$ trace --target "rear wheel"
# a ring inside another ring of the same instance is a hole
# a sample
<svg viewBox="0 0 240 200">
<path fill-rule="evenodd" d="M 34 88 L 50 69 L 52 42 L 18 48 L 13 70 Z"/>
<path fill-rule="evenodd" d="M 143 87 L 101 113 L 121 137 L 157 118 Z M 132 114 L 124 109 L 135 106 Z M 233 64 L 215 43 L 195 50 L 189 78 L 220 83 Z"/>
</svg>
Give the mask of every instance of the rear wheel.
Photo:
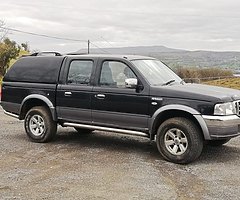
<svg viewBox="0 0 240 200">
<path fill-rule="evenodd" d="M 202 151 L 203 147 L 203 138 L 201 132 L 197 126 L 190 120 L 185 118 L 179 117 L 174 117 L 176 118 L 171 118 L 162 123 L 158 129 L 156 141 L 158 149 L 162 156 L 167 160 L 175 163 L 184 164 L 190 163 L 199 157 Z"/>
<path fill-rule="evenodd" d="M 222 146 L 222 145 L 227 143 L 227 142 L 231 140 L 229 139 L 222 139 L 220 140 L 213 140 L 207 141 L 207 145 L 214 146 Z"/>
<path fill-rule="evenodd" d="M 54 137 L 56 134 L 57 127 L 57 123 L 53 120 L 50 112 L 46 107 L 40 106 L 39 106 L 31 108 L 26 115 L 24 124 L 25 126 L 25 130 L 27 134 L 31 141 L 36 142 L 42 143 L 51 141 Z"/>
</svg>

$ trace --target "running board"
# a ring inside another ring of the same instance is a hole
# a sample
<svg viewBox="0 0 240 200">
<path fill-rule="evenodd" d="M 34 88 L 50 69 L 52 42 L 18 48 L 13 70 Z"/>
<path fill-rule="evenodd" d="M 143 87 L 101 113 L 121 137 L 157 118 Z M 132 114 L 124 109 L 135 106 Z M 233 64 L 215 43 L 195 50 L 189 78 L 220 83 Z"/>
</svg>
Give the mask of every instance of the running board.
<svg viewBox="0 0 240 200">
<path fill-rule="evenodd" d="M 12 117 L 19 119 L 19 116 L 15 114 L 8 112 L 4 110 L 4 114 L 5 114 Z"/>
<path fill-rule="evenodd" d="M 123 129 L 112 128 L 106 127 L 97 126 L 91 125 L 82 124 L 70 123 L 66 122 L 62 124 L 64 125 L 63 126 L 73 127 L 80 128 L 84 128 L 94 130 L 106 131 L 111 132 L 115 132 L 128 135 L 132 135 L 136 136 L 145 137 L 149 138 L 149 135 L 143 132 L 127 130 Z"/>
</svg>

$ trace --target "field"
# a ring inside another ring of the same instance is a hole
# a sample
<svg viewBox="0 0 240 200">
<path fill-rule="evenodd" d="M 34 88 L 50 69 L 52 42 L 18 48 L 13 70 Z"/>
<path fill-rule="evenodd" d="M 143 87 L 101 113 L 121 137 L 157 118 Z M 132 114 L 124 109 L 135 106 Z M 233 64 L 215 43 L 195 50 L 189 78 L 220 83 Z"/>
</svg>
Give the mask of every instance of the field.
<svg viewBox="0 0 240 200">
<path fill-rule="evenodd" d="M 236 89 L 240 90 L 240 78 L 225 78 L 227 79 L 222 79 L 210 81 L 204 82 L 204 84 L 206 84 L 211 85 L 224 87 Z"/>
</svg>

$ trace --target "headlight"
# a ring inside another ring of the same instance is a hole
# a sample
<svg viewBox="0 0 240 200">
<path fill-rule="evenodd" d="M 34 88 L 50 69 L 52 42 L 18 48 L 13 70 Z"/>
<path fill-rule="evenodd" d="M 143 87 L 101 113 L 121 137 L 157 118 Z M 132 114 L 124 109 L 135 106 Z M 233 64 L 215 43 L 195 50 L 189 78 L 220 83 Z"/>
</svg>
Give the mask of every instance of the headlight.
<svg viewBox="0 0 240 200">
<path fill-rule="evenodd" d="M 214 108 L 214 115 L 231 115 L 236 114 L 236 108 L 234 103 L 232 102 L 227 102 L 229 103 L 216 104 Z"/>
</svg>

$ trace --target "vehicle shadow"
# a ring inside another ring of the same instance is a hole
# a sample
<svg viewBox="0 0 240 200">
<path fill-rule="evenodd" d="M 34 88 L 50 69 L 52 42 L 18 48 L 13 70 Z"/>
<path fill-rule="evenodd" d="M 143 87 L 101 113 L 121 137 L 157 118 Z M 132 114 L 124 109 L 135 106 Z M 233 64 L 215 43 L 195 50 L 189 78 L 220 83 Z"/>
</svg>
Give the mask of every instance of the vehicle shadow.
<svg viewBox="0 0 240 200">
<path fill-rule="evenodd" d="M 155 142 L 150 142 L 148 138 L 137 137 L 133 136 L 128 136 L 116 133 L 112 133 L 108 132 L 107 133 L 99 131 L 95 131 L 89 134 L 82 134 L 77 132 L 72 129 L 71 130 L 67 129 L 60 129 L 57 134 L 53 141 L 46 143 L 35 143 L 30 141 L 25 132 L 21 131 L 14 134 L 8 135 L 8 138 L 26 143 L 31 142 L 31 144 L 39 144 L 50 147 L 53 149 L 59 144 L 62 148 L 69 149 L 75 148 L 80 149 L 84 147 L 89 148 L 102 148 L 107 150 L 116 151 L 136 151 L 136 152 L 140 151 L 144 152 L 149 151 L 155 151 L 157 155 L 158 153 Z"/>
<path fill-rule="evenodd" d="M 93 148 L 99 148 L 110 151 L 115 152 L 119 152 L 119 151 L 128 153 L 129 152 L 144 155 L 149 157 L 149 159 L 158 160 L 164 160 L 158 151 L 157 147 L 155 142 L 150 142 L 148 138 L 135 137 L 127 136 L 115 133 L 106 133 L 98 131 L 94 131 L 92 134 L 82 135 L 74 131 L 67 132 L 61 131 L 58 135 L 54 143 L 61 144 L 68 146 L 73 146 L 76 148 L 82 147 Z M 230 162 L 240 158 L 240 147 L 232 146 L 230 141 L 229 143 L 224 145 L 220 147 L 214 147 L 205 145 L 202 153 L 199 159 L 195 163 L 215 163 Z"/>
<path fill-rule="evenodd" d="M 240 159 L 240 147 L 233 146 L 232 147 L 231 142 L 228 143 L 222 146 L 217 147 L 205 145 L 202 153 L 200 157 L 197 162 L 206 163 L 221 163 L 235 161 Z"/>
<path fill-rule="evenodd" d="M 67 150 L 80 150 L 83 148 L 87 148 L 100 149 L 104 151 L 119 152 L 128 154 L 129 152 L 146 157 L 149 160 L 153 160 L 164 161 L 163 157 L 159 153 L 155 142 L 150 142 L 148 138 L 129 136 L 124 135 L 115 133 L 96 131 L 90 134 L 82 134 L 75 131 L 71 129 L 60 129 L 54 141 L 49 143 L 41 144 L 42 145 L 49 147 L 54 151 L 56 149 L 63 148 Z M 236 146 L 234 142 L 231 141 L 226 144 L 222 146 L 218 147 L 214 147 L 206 145 L 204 146 L 203 151 L 201 155 L 193 164 L 222 163 L 235 161 L 240 159 L 240 146 Z M 21 133 L 22 134 L 13 134 L 8 136 L 8 138 L 16 139 L 21 141 L 30 142 L 25 134 Z"/>
<path fill-rule="evenodd" d="M 135 152 L 141 151 L 142 153 L 151 151 L 151 152 L 156 150 L 157 155 L 159 153 L 155 147 L 155 143 L 150 142 L 149 139 L 140 137 L 135 137 L 123 135 L 121 134 L 97 131 L 92 132 L 94 133 L 86 134 L 82 134 L 75 131 L 71 131 L 69 132 L 59 132 L 54 142 L 56 145 L 56 143 L 61 144 L 66 144 L 66 146 L 71 145 L 76 145 L 76 147 L 103 148 L 107 150 L 116 151 L 127 151 L 132 151 L 130 152 L 137 151 Z"/>
</svg>

